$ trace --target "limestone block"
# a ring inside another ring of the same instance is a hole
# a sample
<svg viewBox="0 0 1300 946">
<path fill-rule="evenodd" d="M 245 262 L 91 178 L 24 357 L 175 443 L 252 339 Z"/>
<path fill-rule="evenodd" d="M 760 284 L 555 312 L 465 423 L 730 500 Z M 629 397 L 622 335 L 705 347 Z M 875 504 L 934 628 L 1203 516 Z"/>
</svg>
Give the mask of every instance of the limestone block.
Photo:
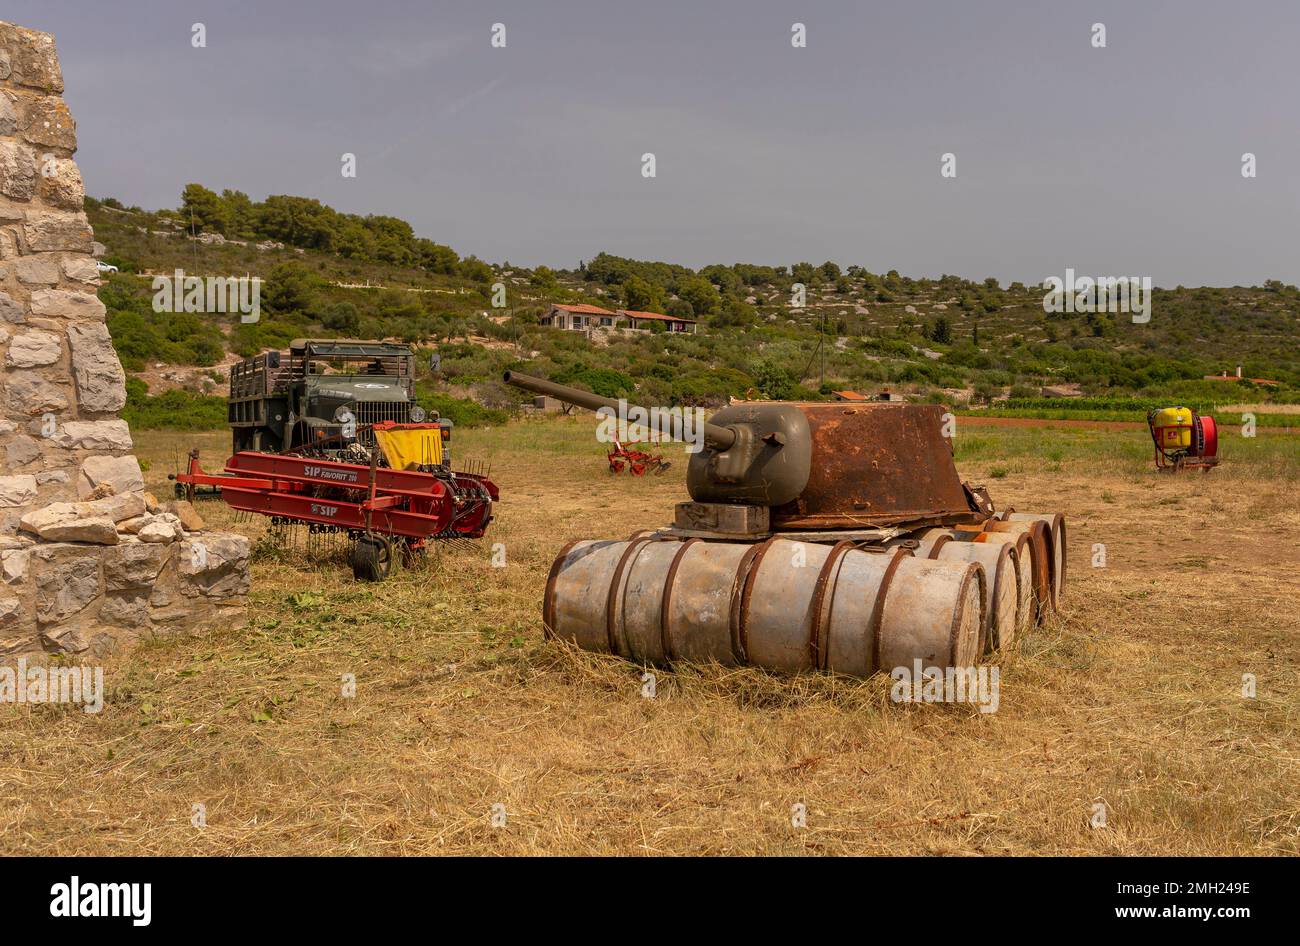
<svg viewBox="0 0 1300 946">
<path fill-rule="evenodd" d="M 52 286 L 58 284 L 60 277 L 60 265 L 57 257 L 47 256 L 22 257 L 14 263 L 15 274 L 20 282 L 26 285 L 45 286 Z"/>
<path fill-rule="evenodd" d="M 19 120 L 19 133 L 30 143 L 46 148 L 59 148 L 70 152 L 76 150 L 76 125 L 65 102 L 59 96 L 40 96 L 28 99 Z"/>
<path fill-rule="evenodd" d="M 64 275 L 69 279 L 77 282 L 95 284 L 99 282 L 98 268 L 92 258 L 81 256 L 69 256 L 64 258 L 63 269 Z"/>
<path fill-rule="evenodd" d="M 37 162 L 35 154 L 32 149 L 13 139 L 0 140 L 0 193 L 14 200 L 23 201 L 30 200 L 35 192 L 37 180 Z"/>
<path fill-rule="evenodd" d="M 21 622 L 26 610 L 21 599 L 9 597 L 0 599 L 0 630 L 10 629 Z"/>
<path fill-rule="evenodd" d="M 57 627 L 41 630 L 40 639 L 46 649 L 57 653 L 76 654 L 85 652 L 89 647 L 79 627 Z"/>
<path fill-rule="evenodd" d="M 104 484 L 110 484 L 115 494 L 121 494 L 143 490 L 143 476 L 137 459 L 133 455 L 117 456 L 90 456 L 83 462 L 78 480 L 78 495 L 83 498 L 87 497 L 98 487 Z"/>
<path fill-rule="evenodd" d="M 83 412 L 118 412 L 125 404 L 126 398 L 124 373 L 111 341 L 107 328 L 103 322 L 78 322 L 67 325 L 79 406 Z"/>
<path fill-rule="evenodd" d="M 6 23 L 0 25 L 0 47 L 4 50 L 5 60 L 0 69 L 0 76 L 13 84 L 55 93 L 63 92 L 63 83 L 53 37 L 49 34 L 22 28 Z"/>
<path fill-rule="evenodd" d="M 11 469 L 17 469 L 41 457 L 41 450 L 35 439 L 25 435 L 19 435 L 10 442 L 6 449 L 6 459 Z M 36 484 L 41 485 L 39 477 Z"/>
<path fill-rule="evenodd" d="M 0 476 L 0 507 L 18 507 L 28 505 L 35 501 L 37 494 L 37 484 L 34 476 L 26 474 Z"/>
<path fill-rule="evenodd" d="M 22 324 L 26 321 L 23 307 L 6 293 L 0 291 L 0 318 L 12 324 Z"/>
<path fill-rule="evenodd" d="M 10 342 L 5 363 L 10 367 L 29 368 L 53 364 L 61 358 L 62 350 L 59 336 L 51 332 L 37 331 L 28 331 L 14 336 Z"/>
<path fill-rule="evenodd" d="M 120 540 L 113 520 L 104 516 L 77 516 L 68 514 L 66 508 L 73 504 L 55 503 L 22 518 L 20 527 L 38 535 L 41 539 L 52 542 L 76 542 L 93 544 L 114 545 Z"/>
<path fill-rule="evenodd" d="M 149 522 L 139 529 L 137 536 L 143 542 L 148 543 L 167 544 L 175 541 L 182 537 L 183 531 L 179 525 L 168 521 L 160 516 L 155 516 Z"/>
<path fill-rule="evenodd" d="M 42 625 L 61 621 L 85 609 L 95 601 L 102 591 L 99 557 L 98 553 L 80 554 L 67 554 L 67 548 L 81 551 L 85 547 L 69 546 L 45 546 L 37 553 L 48 560 L 38 567 L 36 582 L 36 618 Z"/>
<path fill-rule="evenodd" d="M 82 253 L 91 252 L 92 232 L 84 213 L 52 212 L 38 212 L 34 210 L 28 213 L 23 224 L 23 242 L 27 252 L 67 251 Z"/>
<path fill-rule="evenodd" d="M 99 613 L 99 622 L 119 627 L 139 628 L 148 626 L 150 622 L 150 614 L 147 593 L 129 593 L 107 594 L 102 601 Z"/>
<path fill-rule="evenodd" d="M 20 518 L 20 529 L 50 542 L 79 542 L 115 545 L 120 541 L 115 523 L 142 515 L 145 511 L 141 492 L 110 496 L 92 501 L 71 503 L 55 502 L 29 512 Z"/>
<path fill-rule="evenodd" d="M 0 550 L 0 580 L 6 585 L 16 585 L 21 584 L 26 580 L 30 565 L 30 550 L 19 548 Z"/>
<path fill-rule="evenodd" d="M 189 532 L 201 532 L 205 527 L 205 522 L 194 508 L 190 502 L 185 500 L 174 500 L 166 503 L 162 507 L 165 512 L 173 514 L 177 517 L 185 530 Z"/>
<path fill-rule="evenodd" d="M 52 205 L 70 210 L 81 210 L 84 205 L 84 184 L 79 170 L 75 162 L 68 158 L 50 156 L 41 161 L 40 171 L 37 182 L 37 193 L 43 200 Z"/>
<path fill-rule="evenodd" d="M 40 317 L 102 322 L 106 314 L 106 309 L 93 292 L 53 289 L 41 289 L 33 292 L 31 299 L 31 312 L 33 316 Z"/>
<path fill-rule="evenodd" d="M 122 419 L 89 422 L 79 421 L 70 421 L 61 425 L 55 435 L 51 438 L 53 443 L 60 447 L 110 451 L 129 451 L 132 446 L 128 425 Z"/>
<path fill-rule="evenodd" d="M 31 415 L 47 412 L 60 412 L 69 406 L 65 388 L 31 371 L 11 371 L 6 379 L 5 392 L 7 405 L 10 411 Z"/>
<path fill-rule="evenodd" d="M 168 551 L 166 546 L 128 540 L 108 551 L 103 560 L 105 585 L 108 591 L 151 589 L 167 561 Z"/>
<path fill-rule="evenodd" d="M 187 595 L 203 595 L 216 598 L 247 594 L 249 586 L 248 568 L 249 540 L 245 536 L 226 533 L 207 533 L 191 540 L 186 547 L 180 548 L 177 560 L 177 571 L 186 580 L 181 589 Z"/>
</svg>

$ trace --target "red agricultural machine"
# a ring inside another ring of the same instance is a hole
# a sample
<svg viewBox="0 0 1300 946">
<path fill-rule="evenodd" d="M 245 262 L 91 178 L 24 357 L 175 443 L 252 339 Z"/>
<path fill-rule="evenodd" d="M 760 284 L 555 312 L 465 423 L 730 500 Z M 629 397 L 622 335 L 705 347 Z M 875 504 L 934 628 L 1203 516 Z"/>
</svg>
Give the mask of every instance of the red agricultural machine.
<svg viewBox="0 0 1300 946">
<path fill-rule="evenodd" d="M 484 471 L 452 471 L 450 463 L 451 421 L 429 419 L 414 401 L 412 354 L 407 346 L 370 342 L 298 340 L 287 354 L 270 351 L 233 367 L 229 413 L 236 449 L 220 475 L 203 471 L 197 449 L 190 452 L 187 470 L 174 475 L 178 493 L 192 499 L 201 488 L 218 490 L 222 499 L 235 510 L 270 517 L 275 526 L 306 525 L 311 535 L 341 535 L 353 541 L 353 574 L 360 580 L 381 580 L 389 574 L 395 549 L 409 555 L 423 550 L 429 541 L 483 536 L 499 491 Z"/>
<path fill-rule="evenodd" d="M 671 466 L 671 462 L 663 459 L 662 455 L 653 455 L 636 448 L 639 442 L 624 443 L 615 440 L 607 456 L 611 474 L 618 474 L 626 471 L 635 476 L 642 476 L 649 472 L 660 475 Z"/>
<path fill-rule="evenodd" d="M 1150 411 L 1147 419 L 1155 450 L 1155 462 L 1158 471 L 1177 472 L 1188 469 L 1199 469 L 1206 473 L 1219 463 L 1217 425 L 1212 417 L 1201 415 L 1189 408 L 1177 407 Z"/>
</svg>

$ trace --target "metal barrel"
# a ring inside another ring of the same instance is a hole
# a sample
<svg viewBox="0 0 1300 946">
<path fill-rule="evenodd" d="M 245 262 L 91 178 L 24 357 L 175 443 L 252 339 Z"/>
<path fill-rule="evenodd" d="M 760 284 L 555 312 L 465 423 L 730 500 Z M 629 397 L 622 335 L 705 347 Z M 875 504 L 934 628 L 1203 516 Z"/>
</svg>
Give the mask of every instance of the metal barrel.
<svg viewBox="0 0 1300 946">
<path fill-rule="evenodd" d="M 1033 587 L 1038 603 L 1039 624 L 1056 607 L 1055 588 L 1053 580 L 1053 564 L 1052 541 L 1046 524 L 1040 521 L 1024 522 L 989 520 L 984 523 L 984 534 L 1018 534 L 1025 533 L 1029 535 L 1034 548 Z"/>
<path fill-rule="evenodd" d="M 982 533 L 971 533 L 967 544 L 980 545 L 1003 545 L 1013 549 L 1016 557 L 1017 571 L 1017 599 L 1015 637 L 1027 635 L 1039 620 L 1039 604 L 1034 592 L 1034 570 L 1037 559 L 1032 539 L 1028 533 Z"/>
<path fill-rule="evenodd" d="M 571 543 L 561 550 L 550 570 L 543 599 L 543 616 L 544 632 L 548 635 L 571 641 L 584 649 L 599 652 L 614 652 L 604 615 L 612 584 L 629 547 L 644 544 L 612 540 L 587 540 Z"/>
<path fill-rule="evenodd" d="M 983 566 L 987 578 L 988 598 L 983 627 L 984 652 L 989 653 L 1009 646 L 1015 639 L 1020 618 L 1020 573 L 1017 554 L 1011 544 L 951 541 L 935 546 L 935 557 L 939 560 L 977 562 Z"/>
<path fill-rule="evenodd" d="M 1028 533 L 985 533 L 982 525 L 929 529 L 918 534 L 919 540 L 929 544 L 932 556 L 943 559 L 980 561 L 988 576 L 990 601 L 986 613 L 986 631 L 992 638 L 992 647 L 996 649 L 1008 646 L 1016 639 L 1030 631 L 1037 619 L 1037 605 L 1032 586 L 1033 541 Z M 1005 549 L 1010 556 L 1009 565 L 1001 560 Z M 937 536 L 947 536 L 952 541 L 942 542 Z M 1009 614 L 1005 613 L 1010 597 Z"/>
<path fill-rule="evenodd" d="M 1052 576 L 1055 601 L 1059 607 L 1064 588 L 1067 566 L 1067 535 L 1065 519 L 1062 513 L 1020 513 L 1012 511 L 1004 517 L 1007 521 L 1022 522 L 1042 521 L 1047 527 L 1052 551 Z"/>
<path fill-rule="evenodd" d="M 634 407 L 628 403 L 546 380 L 512 371 L 506 371 L 503 376 L 504 382 L 513 386 L 594 411 L 605 409 L 618 413 L 622 409 Z M 647 425 L 674 439 L 684 439 L 682 418 L 674 415 L 654 413 L 641 409 L 645 416 Z M 707 445 L 718 450 L 725 450 L 734 444 L 737 435 L 731 429 L 710 423 L 704 423 L 704 438 Z"/>
<path fill-rule="evenodd" d="M 781 539 L 773 539 L 760 545 L 752 563 L 741 598 L 739 629 L 747 660 L 756 666 L 791 671 L 818 669 L 821 662 L 818 647 L 821 634 L 819 625 L 824 619 L 823 605 L 838 585 L 828 588 L 827 566 L 834 546 Z"/>
<path fill-rule="evenodd" d="M 548 579 L 544 610 L 548 633 L 592 650 L 616 653 L 644 664 L 685 661 L 745 664 L 786 671 L 826 670 L 858 676 L 922 661 L 925 666 L 974 666 L 981 653 L 985 576 L 979 563 L 920 559 L 904 549 L 883 553 L 864 552 L 847 542 L 830 545 L 774 538 L 758 544 L 637 538 L 626 542 L 577 542 L 561 552 Z"/>
</svg>

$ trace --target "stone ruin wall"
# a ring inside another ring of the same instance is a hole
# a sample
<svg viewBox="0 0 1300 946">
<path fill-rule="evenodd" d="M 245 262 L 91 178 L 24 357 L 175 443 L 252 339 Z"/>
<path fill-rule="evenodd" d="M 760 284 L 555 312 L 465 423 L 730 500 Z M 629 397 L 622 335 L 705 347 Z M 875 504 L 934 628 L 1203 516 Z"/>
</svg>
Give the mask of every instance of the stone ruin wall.
<svg viewBox="0 0 1300 946">
<path fill-rule="evenodd" d="M 160 503 L 146 491 L 126 421 L 117 417 L 125 402 L 124 373 L 106 330 L 106 310 L 95 294 L 99 281 L 80 173 L 74 161 L 77 128 L 62 98 L 63 84 L 53 36 L 0 22 L 0 662 L 39 652 L 99 656 L 140 636 L 210 626 L 242 617 L 248 585 L 248 540 L 243 536 L 206 532 L 188 504 Z"/>
</svg>

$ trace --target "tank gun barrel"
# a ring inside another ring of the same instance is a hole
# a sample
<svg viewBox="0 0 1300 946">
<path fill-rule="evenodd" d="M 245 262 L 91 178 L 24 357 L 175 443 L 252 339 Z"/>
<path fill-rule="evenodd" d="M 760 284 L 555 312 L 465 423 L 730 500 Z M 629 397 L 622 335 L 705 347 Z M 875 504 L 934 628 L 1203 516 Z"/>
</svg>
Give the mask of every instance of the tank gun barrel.
<svg viewBox="0 0 1300 946">
<path fill-rule="evenodd" d="M 557 383 L 507 370 L 502 378 L 507 384 L 593 411 L 607 409 L 618 414 L 621 406 L 626 410 L 629 406 L 625 400 L 620 406 L 620 401 Z M 665 435 L 684 440 L 681 417 L 642 410 L 647 424 Z M 706 422 L 703 432 L 706 445 L 714 450 L 725 451 L 735 443 L 737 435 L 733 429 Z"/>
</svg>

